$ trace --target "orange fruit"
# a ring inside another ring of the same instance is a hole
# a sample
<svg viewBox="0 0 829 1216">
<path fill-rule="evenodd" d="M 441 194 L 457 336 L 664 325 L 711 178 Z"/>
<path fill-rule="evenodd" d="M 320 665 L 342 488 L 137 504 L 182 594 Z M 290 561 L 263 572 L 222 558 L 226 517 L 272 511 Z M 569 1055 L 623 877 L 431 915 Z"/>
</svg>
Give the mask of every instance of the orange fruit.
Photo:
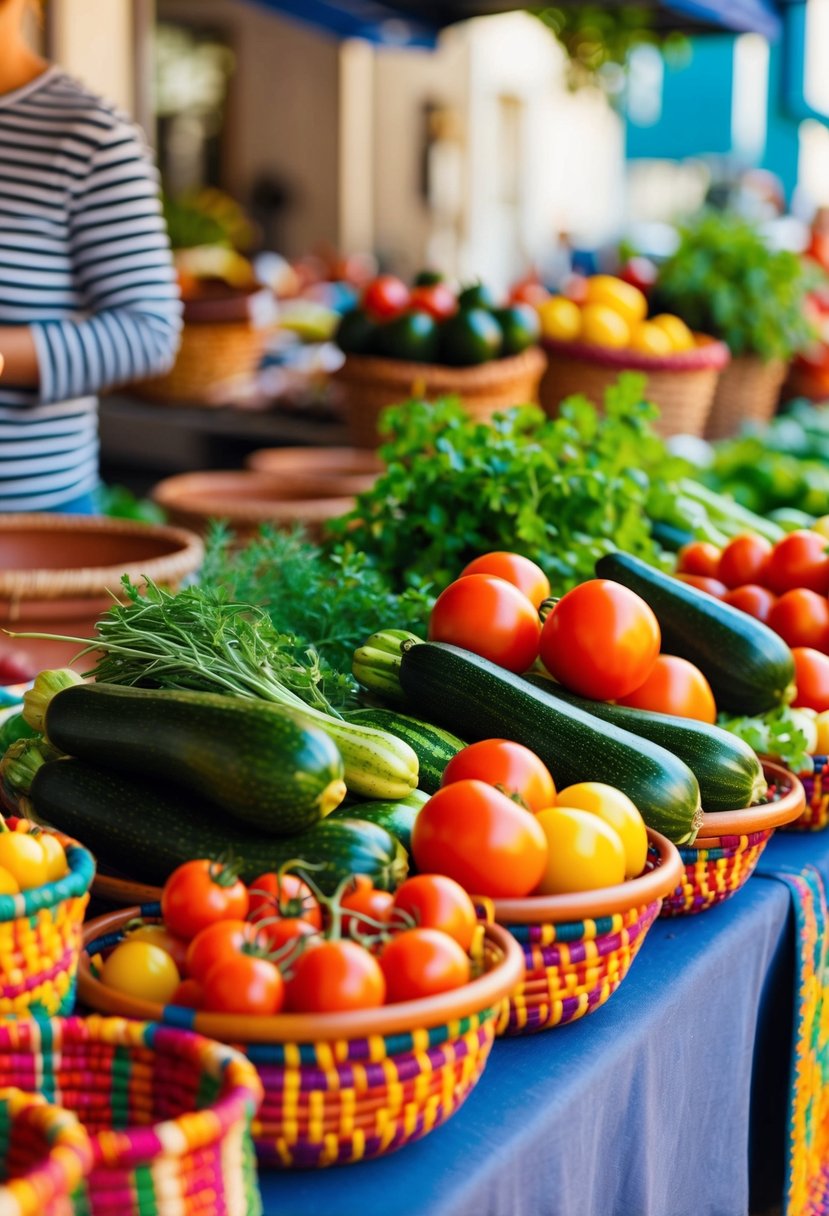
<svg viewBox="0 0 829 1216">
<path fill-rule="evenodd" d="M 608 306 L 596 303 L 586 305 L 582 310 L 582 327 L 581 336 L 584 342 L 594 345 L 622 349 L 630 346 L 630 326 L 621 314 Z"/>
<path fill-rule="evenodd" d="M 670 355 L 673 351 L 670 337 L 662 328 L 649 321 L 644 321 L 632 328 L 630 344 L 632 350 L 649 355 L 660 356 Z"/>
<path fill-rule="evenodd" d="M 573 341 L 579 338 L 582 324 L 581 310 L 573 301 L 563 296 L 556 296 L 543 301 L 537 308 L 543 336 L 558 341 Z"/>
<path fill-rule="evenodd" d="M 681 318 L 671 314 L 661 314 L 651 319 L 649 324 L 659 327 L 669 338 L 672 351 L 676 353 L 692 349 L 696 346 L 692 332 Z"/>
<path fill-rule="evenodd" d="M 585 304 L 590 305 L 602 305 L 612 309 L 622 317 L 628 324 L 632 326 L 644 320 L 647 314 L 647 300 L 644 294 L 636 287 L 620 279 L 607 275 L 597 275 L 588 278 L 586 285 L 586 295 Z"/>
</svg>

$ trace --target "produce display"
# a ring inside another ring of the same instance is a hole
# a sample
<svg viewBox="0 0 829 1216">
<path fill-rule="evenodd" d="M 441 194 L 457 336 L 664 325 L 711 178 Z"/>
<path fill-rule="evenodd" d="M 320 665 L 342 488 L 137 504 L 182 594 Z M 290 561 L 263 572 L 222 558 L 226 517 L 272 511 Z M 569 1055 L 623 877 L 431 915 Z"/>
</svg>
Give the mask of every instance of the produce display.
<svg viewBox="0 0 829 1216">
<path fill-rule="evenodd" d="M 635 285 L 620 278 L 603 274 L 582 278 L 574 277 L 569 282 L 566 294 L 543 300 L 537 305 L 542 335 L 554 341 L 575 342 L 662 357 L 686 352 L 695 348 L 697 339 L 680 317 L 668 312 L 650 316 L 647 295 Z"/>
</svg>

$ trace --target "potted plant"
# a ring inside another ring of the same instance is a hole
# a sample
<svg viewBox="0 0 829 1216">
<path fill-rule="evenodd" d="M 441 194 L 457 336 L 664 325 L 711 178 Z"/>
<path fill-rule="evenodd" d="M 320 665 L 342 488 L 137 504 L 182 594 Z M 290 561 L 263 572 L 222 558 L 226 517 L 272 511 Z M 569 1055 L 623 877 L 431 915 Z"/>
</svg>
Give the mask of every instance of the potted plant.
<svg viewBox="0 0 829 1216">
<path fill-rule="evenodd" d="M 677 250 L 661 265 L 653 300 L 660 310 L 676 313 L 693 329 L 713 334 L 728 344 L 733 358 L 720 378 L 705 433 L 712 439 L 738 431 L 743 420 L 767 421 L 773 414 L 790 359 L 813 338 L 806 305 L 811 275 L 799 257 L 790 251 L 772 249 L 757 227 L 729 212 L 705 211 L 682 226 Z"/>
</svg>

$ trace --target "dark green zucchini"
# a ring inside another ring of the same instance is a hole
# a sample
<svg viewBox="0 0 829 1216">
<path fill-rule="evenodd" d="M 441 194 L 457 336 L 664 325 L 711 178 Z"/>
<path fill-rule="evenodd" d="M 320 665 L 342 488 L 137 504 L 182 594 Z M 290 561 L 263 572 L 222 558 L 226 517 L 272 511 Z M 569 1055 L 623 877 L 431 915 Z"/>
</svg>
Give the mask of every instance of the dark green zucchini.
<svg viewBox="0 0 829 1216">
<path fill-rule="evenodd" d="M 121 773 L 175 786 L 209 799 L 235 818 L 275 835 L 288 835 L 312 826 L 340 804 L 345 794 L 342 760 L 333 742 L 299 713 L 250 698 L 184 691 L 150 690 L 102 684 L 79 684 L 60 691 L 49 701 L 44 720 L 46 736 L 60 751 Z"/>
<path fill-rule="evenodd" d="M 414 791 L 412 795 L 396 802 L 372 801 L 357 803 L 346 808 L 339 808 L 332 813 L 330 819 L 346 819 L 363 820 L 380 825 L 398 839 L 409 854 L 411 850 L 411 836 L 416 818 L 421 808 L 428 800 L 429 796 L 421 791 Z"/>
<path fill-rule="evenodd" d="M 698 779 L 703 810 L 724 811 L 743 808 L 758 803 L 766 791 L 766 780 L 758 757 L 747 744 L 722 728 L 695 720 L 581 698 L 543 675 L 529 674 L 523 677 L 542 690 L 570 705 L 665 748 L 685 762 Z"/>
<path fill-rule="evenodd" d="M 437 792 L 445 767 L 454 756 L 467 745 L 455 735 L 420 719 L 384 708 L 372 708 L 354 711 L 347 714 L 347 720 L 374 727 L 402 739 L 410 745 L 418 757 L 419 765 L 418 788 L 430 794 Z"/>
<path fill-rule="evenodd" d="M 162 884 L 177 866 L 196 857 L 214 858 L 231 853 L 239 862 L 242 879 L 249 881 L 292 860 L 309 863 L 308 873 L 326 894 L 332 893 L 342 879 L 354 873 L 368 874 L 376 887 L 394 891 L 407 874 L 407 855 L 401 843 L 380 825 L 364 821 L 326 818 L 303 833 L 277 838 L 256 833 L 222 816 L 217 807 L 72 758 L 43 763 L 33 778 L 29 798 L 37 818 L 82 841 L 101 862 L 135 881 Z"/>
<path fill-rule="evenodd" d="M 404 649 L 400 669 L 400 685 L 419 711 L 433 716 L 451 730 L 460 730 L 472 741 L 501 737 L 520 742 L 536 753 L 549 768 L 558 788 L 580 781 L 601 780 L 625 792 L 635 803 L 648 824 L 679 844 L 693 841 L 702 820 L 698 782 L 687 765 L 665 749 L 570 706 L 517 676 L 467 651 L 449 645 L 426 642 Z"/>
<path fill-rule="evenodd" d="M 596 575 L 623 584 L 641 596 L 653 610 L 661 628 L 663 652 L 684 657 L 699 667 L 710 683 L 718 708 L 742 715 L 758 715 L 786 702 L 789 698 L 794 678 L 794 666 L 791 652 L 782 638 L 756 619 L 693 587 L 655 569 L 634 556 L 621 553 L 603 555 L 596 563 Z"/>
</svg>

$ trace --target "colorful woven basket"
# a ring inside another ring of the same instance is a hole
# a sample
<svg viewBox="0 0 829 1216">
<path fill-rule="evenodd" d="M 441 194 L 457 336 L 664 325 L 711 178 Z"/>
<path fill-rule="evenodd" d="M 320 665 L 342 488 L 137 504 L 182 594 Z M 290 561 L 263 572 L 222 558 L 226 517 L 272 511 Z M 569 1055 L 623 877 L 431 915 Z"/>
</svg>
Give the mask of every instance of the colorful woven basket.
<svg viewBox="0 0 829 1216">
<path fill-rule="evenodd" d="M 693 845 L 678 847 L 685 868 L 682 882 L 664 899 L 660 915 L 667 917 L 699 913 L 730 897 L 746 883 L 754 871 L 761 855 L 774 830 L 796 820 L 803 810 L 806 797 L 801 782 L 780 765 L 763 762 L 771 800 L 764 804 L 740 810 L 704 814 L 703 824 Z"/>
<path fill-rule="evenodd" d="M 483 973 L 457 991 L 356 1013 L 312 1015 L 288 1014 L 272 1017 L 239 1017 L 158 1006 L 124 997 L 103 985 L 93 974 L 89 956 L 109 950 L 120 940 L 123 926 L 137 915 L 157 916 L 157 905 L 105 915 L 87 924 L 80 978 L 80 998 L 90 1007 L 182 1024 L 241 1047 L 259 1072 L 266 1096 L 252 1129 L 259 1160 L 267 1165 L 312 1167 L 359 1161 L 393 1151 L 438 1127 L 461 1105 L 479 1079 L 491 1049 L 504 1002 L 523 976 L 523 954 L 509 934 L 497 925 L 487 925 L 482 942 Z"/>
<path fill-rule="evenodd" d="M 736 435 L 747 421 L 760 424 L 768 423 L 775 412 L 787 371 L 787 363 L 778 357 L 766 360 L 754 355 L 742 355 L 733 358 L 719 379 L 705 430 L 705 437 L 710 440 Z"/>
<path fill-rule="evenodd" d="M 0 1211 L 5 1216 L 74 1216 L 76 1209 L 74 1195 L 83 1178 L 89 1173 L 93 1159 L 93 1149 L 88 1134 L 72 1113 L 47 1103 L 44 1097 L 11 1088 L 0 1091 Z"/>
<path fill-rule="evenodd" d="M 73 1006 L 82 935 L 82 925 L 95 868 L 93 856 L 74 841 L 55 832 L 66 852 L 68 873 L 57 881 L 14 895 L 0 895 L 0 1016 L 31 1013 L 51 1016 L 69 1012 Z M 17 821 L 12 817 L 7 822 L 12 829 Z"/>
<path fill-rule="evenodd" d="M 798 775 L 804 789 L 806 804 L 804 809 L 797 819 L 784 826 L 783 830 L 797 832 L 823 830 L 829 823 L 829 756 L 813 756 L 813 771 Z"/>
<path fill-rule="evenodd" d="M 650 853 L 644 874 L 615 887 L 565 896 L 539 896 L 518 900 L 494 900 L 483 905 L 486 916 L 507 927 L 523 950 L 526 970 L 524 982 L 511 995 L 500 1030 L 509 1035 L 525 1034 L 565 1024 L 588 1014 L 605 1003 L 622 982 L 659 911 L 662 898 L 680 879 L 682 867 L 676 847 L 656 832 L 649 830 Z"/>
<path fill-rule="evenodd" d="M 79 1216 L 259 1216 L 262 1212 L 250 1134 L 250 1122 L 263 1094 L 255 1070 L 238 1052 L 183 1029 L 95 1016 L 85 1019 L 23 1020 L 0 1023 L 0 1086 L 13 1086 L 30 1093 L 39 1091 L 77 1116 L 91 1138 L 92 1167 L 74 1211 Z"/>
</svg>

